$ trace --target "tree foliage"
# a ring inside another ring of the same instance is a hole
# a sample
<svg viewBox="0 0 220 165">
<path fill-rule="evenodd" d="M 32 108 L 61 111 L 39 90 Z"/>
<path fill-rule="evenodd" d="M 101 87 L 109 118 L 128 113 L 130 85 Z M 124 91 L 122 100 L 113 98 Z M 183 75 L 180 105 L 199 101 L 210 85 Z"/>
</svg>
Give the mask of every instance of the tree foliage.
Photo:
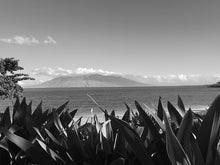
<svg viewBox="0 0 220 165">
<path fill-rule="evenodd" d="M 28 80 L 34 80 L 33 78 L 29 77 L 29 75 L 28 74 L 18 73 L 14 73 L 16 72 L 23 69 L 18 63 L 19 60 L 17 60 L 13 58 L 6 58 L 4 59 L 0 58 L 0 97 L 3 99 L 9 98 L 10 99 L 21 96 L 23 92 L 23 88 L 18 84 L 19 81 Z"/>
</svg>

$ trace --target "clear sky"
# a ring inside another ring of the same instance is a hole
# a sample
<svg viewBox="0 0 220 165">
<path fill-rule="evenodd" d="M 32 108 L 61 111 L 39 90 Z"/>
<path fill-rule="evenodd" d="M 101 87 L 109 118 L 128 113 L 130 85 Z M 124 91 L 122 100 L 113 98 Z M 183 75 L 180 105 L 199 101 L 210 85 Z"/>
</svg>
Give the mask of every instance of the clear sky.
<svg viewBox="0 0 220 165">
<path fill-rule="evenodd" d="M 187 78 L 194 75 L 216 77 L 212 80 L 218 80 L 220 73 L 220 1 L 204 0 L 0 0 L 0 42 L 1 58 L 10 57 L 14 57 L 20 60 L 20 65 L 25 68 L 25 72 L 40 80 L 45 80 L 43 74 L 51 77 L 58 72 L 72 73 L 83 68 L 106 71 L 125 74 L 140 75 L 147 77 L 164 76 L 175 76 L 184 80 L 184 76 Z"/>
</svg>

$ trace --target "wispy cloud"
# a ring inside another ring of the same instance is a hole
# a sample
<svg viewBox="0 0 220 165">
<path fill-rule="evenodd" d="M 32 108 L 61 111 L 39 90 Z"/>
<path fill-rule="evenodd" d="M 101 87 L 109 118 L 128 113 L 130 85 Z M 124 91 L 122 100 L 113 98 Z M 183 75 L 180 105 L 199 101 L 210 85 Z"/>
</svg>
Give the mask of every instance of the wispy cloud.
<svg viewBox="0 0 220 165">
<path fill-rule="evenodd" d="M 48 44 L 56 44 L 56 41 L 50 36 L 48 36 L 47 39 L 44 40 L 43 43 Z"/>
<path fill-rule="evenodd" d="M 48 36 L 45 40 L 41 41 L 32 36 L 30 37 L 15 35 L 17 36 L 14 36 L 10 38 L 0 38 L 0 41 L 7 44 L 25 45 L 32 46 L 30 45 L 46 44 L 56 44 L 56 41 L 50 36 Z"/>
<path fill-rule="evenodd" d="M 69 69 L 65 69 L 60 67 L 54 69 L 49 67 L 43 67 L 41 68 L 35 68 L 32 72 L 34 75 L 41 76 L 58 77 L 56 76 L 65 76 L 73 74 L 73 71 Z"/>
<path fill-rule="evenodd" d="M 51 77 L 66 76 L 71 75 L 88 74 L 99 74 L 106 75 L 119 74 L 121 73 L 117 73 L 103 70 L 103 69 L 84 68 L 80 67 L 75 70 L 67 69 L 65 69 L 61 67 L 55 68 L 47 67 L 43 67 L 41 68 L 36 68 L 31 72 L 35 75 L 40 76 L 47 76 Z"/>
<path fill-rule="evenodd" d="M 83 68 L 79 67 L 81 68 L 77 68 L 75 72 L 77 74 L 98 74 L 109 75 L 114 74 L 118 74 L 120 73 L 110 72 L 112 71 L 107 71 L 100 69 L 87 68 Z"/>
<path fill-rule="evenodd" d="M 29 82 L 30 81 L 21 82 L 22 87 L 23 86 L 27 86 L 39 84 L 39 83 L 47 81 L 57 77 L 64 76 L 70 76 L 86 74 L 93 74 L 110 75 L 122 75 L 121 73 L 117 73 L 103 70 L 104 69 L 100 69 L 88 68 L 80 67 L 74 70 L 70 69 L 66 69 L 61 67 L 54 68 L 48 67 L 43 67 L 39 68 L 35 68 L 34 70 L 32 70 L 33 77 L 37 80 L 33 81 Z"/>
<path fill-rule="evenodd" d="M 215 83 L 218 81 L 220 81 L 220 76 L 218 75 L 206 75 L 192 74 L 188 75 L 182 74 L 179 74 L 175 75 L 164 75 L 148 76 L 144 76 L 144 80 L 142 80 L 146 83 L 156 85 L 201 85 Z"/>
<path fill-rule="evenodd" d="M 46 81 L 51 80 L 49 79 L 45 80 L 33 80 L 35 81 L 31 80 L 24 81 L 20 81 L 17 83 L 23 87 L 29 87 L 35 85 L 37 85 Z"/>
<path fill-rule="evenodd" d="M 40 43 L 39 40 L 38 40 L 34 37 L 29 37 L 19 36 L 15 36 L 11 38 L 1 38 L 0 41 L 8 44 L 12 44 L 25 45 L 29 45 L 38 44 Z"/>
</svg>

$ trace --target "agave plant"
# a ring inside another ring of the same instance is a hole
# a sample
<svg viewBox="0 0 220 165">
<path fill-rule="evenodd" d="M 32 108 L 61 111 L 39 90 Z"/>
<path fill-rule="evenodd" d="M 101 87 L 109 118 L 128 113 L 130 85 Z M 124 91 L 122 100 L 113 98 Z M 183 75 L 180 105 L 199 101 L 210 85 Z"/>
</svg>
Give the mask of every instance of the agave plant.
<svg viewBox="0 0 220 165">
<path fill-rule="evenodd" d="M 27 165 L 36 164 L 42 164 L 67 165 L 71 164 L 88 165 L 130 165 L 137 164 L 161 165 L 165 164 L 178 165 L 217 165 L 220 161 L 219 152 L 220 154 L 219 132 L 220 122 L 219 118 L 220 100 L 220 96 L 216 98 L 208 110 L 204 118 L 190 109 L 186 111 L 182 99 L 178 96 L 177 108 L 170 102 L 167 103 L 167 110 L 165 110 L 160 97 L 158 102 L 158 106 L 156 110 L 150 108 L 144 104 L 142 105 L 135 100 L 136 111 L 126 104 L 126 111 L 121 119 L 116 116 L 114 110 L 110 113 L 104 109 L 92 98 L 91 98 L 97 105 L 103 113 L 105 121 L 101 123 L 96 115 L 92 115 L 90 119 L 85 122 L 81 121 L 82 117 L 78 119 L 74 118 L 78 110 L 71 110 L 66 107 L 68 102 L 55 109 L 49 110 L 42 110 L 42 101 L 32 113 L 31 101 L 27 106 L 25 97 L 20 104 L 18 99 L 14 105 L 12 115 L 7 107 L 0 120 L 0 160 L 1 164 Z"/>
</svg>

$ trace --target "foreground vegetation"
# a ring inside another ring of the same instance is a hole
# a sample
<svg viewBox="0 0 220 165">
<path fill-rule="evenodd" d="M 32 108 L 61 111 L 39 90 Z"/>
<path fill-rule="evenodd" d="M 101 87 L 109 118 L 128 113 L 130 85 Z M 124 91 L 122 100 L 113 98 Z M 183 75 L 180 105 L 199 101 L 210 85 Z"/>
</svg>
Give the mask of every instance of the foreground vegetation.
<svg viewBox="0 0 220 165">
<path fill-rule="evenodd" d="M 151 109 L 145 105 L 141 105 L 135 100 L 136 110 L 132 110 L 126 103 L 126 111 L 121 119 L 116 116 L 114 111 L 109 112 L 101 107 L 91 98 L 97 105 L 103 113 L 106 121 L 100 122 L 95 114 L 82 124 L 82 117 L 78 119 L 74 117 L 77 111 L 66 108 L 68 102 L 56 109 L 48 110 L 43 110 L 41 102 L 33 112 L 31 102 L 27 105 L 25 97 L 20 103 L 18 98 L 14 105 L 12 115 L 8 107 L 1 116 L 0 119 L 0 164 L 9 165 L 9 164 L 18 165 L 44 164 L 59 165 L 156 165 L 215 165 L 220 164 L 220 145 L 219 141 L 220 131 L 220 96 L 218 96 L 211 105 L 204 117 L 195 113 L 191 110 L 186 111 L 183 103 L 180 97 L 178 97 L 178 107 L 173 106 L 169 101 L 167 104 L 167 111 L 165 111 L 160 98 L 157 109 Z"/>
</svg>

